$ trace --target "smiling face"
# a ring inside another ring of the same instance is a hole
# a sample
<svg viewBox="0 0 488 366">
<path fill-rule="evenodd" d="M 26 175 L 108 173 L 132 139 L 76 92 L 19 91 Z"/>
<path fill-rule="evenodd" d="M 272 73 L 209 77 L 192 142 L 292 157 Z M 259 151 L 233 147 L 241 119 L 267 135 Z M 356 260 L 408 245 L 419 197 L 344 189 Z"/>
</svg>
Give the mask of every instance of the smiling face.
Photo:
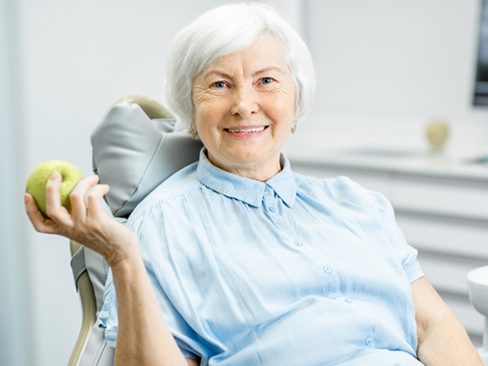
<svg viewBox="0 0 488 366">
<path fill-rule="evenodd" d="M 280 42 L 270 35 L 262 35 L 251 46 L 239 52 L 223 56 L 194 78 L 192 90 L 194 109 L 193 119 L 199 136 L 207 150 L 209 160 L 215 165 L 227 171 L 243 176 L 263 181 L 275 175 L 280 169 L 280 151 L 287 138 L 296 119 L 295 94 L 295 86 L 294 79 L 285 60 L 284 51 Z"/>
</svg>

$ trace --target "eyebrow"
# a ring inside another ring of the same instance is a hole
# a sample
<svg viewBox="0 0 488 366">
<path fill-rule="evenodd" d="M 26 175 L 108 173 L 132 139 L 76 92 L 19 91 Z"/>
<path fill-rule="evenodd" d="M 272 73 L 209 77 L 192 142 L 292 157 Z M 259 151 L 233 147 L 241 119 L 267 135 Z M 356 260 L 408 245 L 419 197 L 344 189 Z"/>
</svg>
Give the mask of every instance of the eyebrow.
<svg viewBox="0 0 488 366">
<path fill-rule="evenodd" d="M 207 79 L 210 76 L 215 75 L 222 76 L 226 78 L 232 78 L 231 75 L 221 70 L 217 69 L 213 69 L 208 71 L 203 74 L 203 79 Z"/>
<path fill-rule="evenodd" d="M 270 66 L 257 71 L 252 74 L 252 76 L 254 76 L 272 71 L 278 72 L 280 74 L 284 75 L 285 73 L 285 71 L 281 68 L 277 66 Z"/>
<path fill-rule="evenodd" d="M 222 70 L 217 68 L 218 69 L 213 69 L 208 71 L 203 74 L 203 78 L 206 79 L 210 76 L 215 75 L 216 75 L 231 79 L 232 77 L 231 75 Z M 284 70 L 281 68 L 277 66 L 270 66 L 256 71 L 252 73 L 252 76 L 254 76 L 265 73 L 271 71 L 275 71 L 283 75 L 285 74 Z"/>
</svg>

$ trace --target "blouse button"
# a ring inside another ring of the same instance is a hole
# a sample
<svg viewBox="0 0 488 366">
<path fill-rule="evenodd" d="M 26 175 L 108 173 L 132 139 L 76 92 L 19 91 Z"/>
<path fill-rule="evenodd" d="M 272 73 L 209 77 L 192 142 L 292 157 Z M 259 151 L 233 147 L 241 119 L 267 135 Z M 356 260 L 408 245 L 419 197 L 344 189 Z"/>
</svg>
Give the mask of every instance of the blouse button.
<svg viewBox="0 0 488 366">
<path fill-rule="evenodd" d="M 328 266 L 327 265 L 323 266 L 323 268 L 324 272 L 328 274 L 332 274 L 333 272 L 333 270 Z"/>
<path fill-rule="evenodd" d="M 364 344 L 367 346 L 372 346 L 373 344 L 373 338 L 369 336 L 364 339 Z"/>
</svg>

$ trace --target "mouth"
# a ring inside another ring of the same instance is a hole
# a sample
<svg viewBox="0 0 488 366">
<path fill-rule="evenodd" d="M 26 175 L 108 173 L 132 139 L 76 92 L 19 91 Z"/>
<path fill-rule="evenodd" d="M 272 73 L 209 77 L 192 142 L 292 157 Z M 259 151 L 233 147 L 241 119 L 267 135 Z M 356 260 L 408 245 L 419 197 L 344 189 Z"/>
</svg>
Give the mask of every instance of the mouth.
<svg viewBox="0 0 488 366">
<path fill-rule="evenodd" d="M 269 127 L 270 126 L 267 125 L 263 126 L 244 126 L 232 128 L 224 128 L 223 130 L 228 133 L 230 134 L 237 135 L 244 135 L 257 134 L 262 132 L 269 128 Z"/>
</svg>

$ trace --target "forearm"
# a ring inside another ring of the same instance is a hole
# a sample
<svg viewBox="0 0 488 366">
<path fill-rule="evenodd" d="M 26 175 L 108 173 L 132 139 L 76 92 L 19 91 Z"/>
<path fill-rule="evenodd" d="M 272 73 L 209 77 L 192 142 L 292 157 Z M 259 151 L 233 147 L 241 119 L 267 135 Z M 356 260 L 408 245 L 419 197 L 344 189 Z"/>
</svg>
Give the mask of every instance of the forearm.
<svg viewBox="0 0 488 366">
<path fill-rule="evenodd" d="M 428 366 L 462 366 L 466 365 L 475 366 L 483 366 L 478 353 L 469 338 L 463 326 L 459 320 L 450 310 L 446 309 L 426 325 L 424 329 L 419 329 L 418 340 L 419 344 L 418 349 L 418 357 L 422 363 Z"/>
<path fill-rule="evenodd" d="M 173 366 L 180 365 L 188 365 L 165 322 L 142 260 L 136 248 L 132 254 L 112 267 L 113 278 L 117 296 L 119 322 L 115 358 L 115 365 L 169 365 Z"/>
<path fill-rule="evenodd" d="M 113 278 L 117 296 L 119 325 L 115 358 L 115 365 L 135 365 L 139 366 L 152 365 L 171 366 L 188 365 L 165 322 L 139 252 L 137 240 L 131 230 L 107 216 L 101 205 L 101 199 L 108 191 L 108 186 L 98 184 L 98 176 L 90 176 L 80 181 L 70 195 L 71 212 L 61 205 L 60 198 L 61 175 L 58 173 L 51 176 L 46 187 L 46 211 L 49 217 L 48 219 L 39 211 L 33 197 L 27 193 L 24 198 L 27 213 L 36 231 L 62 235 L 83 244 L 103 256 L 112 269 Z"/>
<path fill-rule="evenodd" d="M 422 363 L 428 366 L 483 366 L 478 353 L 471 342 L 462 324 L 456 316 L 438 294 L 425 277 L 421 277 L 412 283 L 412 291 L 415 308 L 417 329 L 418 346 L 417 353 L 418 357 Z"/>
</svg>

